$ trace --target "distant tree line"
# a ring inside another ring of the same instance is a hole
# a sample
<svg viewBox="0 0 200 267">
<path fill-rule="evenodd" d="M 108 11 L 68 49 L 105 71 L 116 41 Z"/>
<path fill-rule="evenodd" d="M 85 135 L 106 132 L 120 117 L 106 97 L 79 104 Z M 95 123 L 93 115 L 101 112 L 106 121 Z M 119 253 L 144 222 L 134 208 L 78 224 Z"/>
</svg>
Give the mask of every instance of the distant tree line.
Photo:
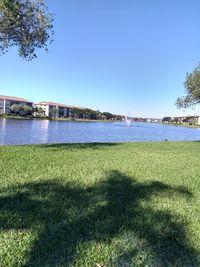
<svg viewBox="0 0 200 267">
<path fill-rule="evenodd" d="M 85 108 L 86 109 L 73 108 L 70 113 L 69 117 L 76 119 L 98 120 L 119 120 L 119 121 L 123 120 L 124 116 L 118 115 L 113 114 L 108 112 L 101 112 L 98 110 L 96 111 L 91 109 Z M 25 116 L 27 115 L 31 116 L 34 114 L 38 114 L 35 116 L 44 117 L 45 115 L 45 111 L 40 107 L 32 107 L 27 105 L 19 104 L 13 104 L 10 109 L 12 114 L 13 114 L 21 116 Z"/>
<path fill-rule="evenodd" d="M 90 109 L 82 109 L 74 108 L 72 111 L 72 117 L 76 119 L 83 119 L 100 120 L 122 120 L 124 117 L 125 116 L 117 115 L 107 112 L 100 112 L 98 109 L 97 111 Z"/>
</svg>

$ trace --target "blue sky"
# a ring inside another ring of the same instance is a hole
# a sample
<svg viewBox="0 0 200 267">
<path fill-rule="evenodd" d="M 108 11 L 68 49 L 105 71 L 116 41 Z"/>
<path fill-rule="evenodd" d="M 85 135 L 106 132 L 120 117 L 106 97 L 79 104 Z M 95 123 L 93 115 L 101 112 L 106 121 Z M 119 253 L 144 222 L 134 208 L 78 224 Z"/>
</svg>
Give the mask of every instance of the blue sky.
<svg viewBox="0 0 200 267">
<path fill-rule="evenodd" d="M 180 115 L 185 113 L 176 109 L 174 103 L 177 97 L 183 95 L 184 88 L 183 84 L 186 72 L 191 72 L 200 61 L 200 18 L 199 14 L 200 6 L 199 0 L 163 0 L 86 0 L 82 1 L 73 0 L 57 1 L 47 0 L 49 8 L 55 15 L 54 28 L 55 32 L 54 41 L 49 47 L 49 54 L 38 50 L 38 59 L 31 62 L 26 62 L 18 57 L 16 49 L 12 49 L 5 55 L 0 58 L 0 94 L 13 95 L 27 98 L 36 102 L 41 100 L 52 101 L 88 107 L 121 114 L 129 114 L 133 116 L 156 117 Z M 187 110 L 186 114 L 195 114 L 200 113 L 200 109 L 192 110 Z"/>
</svg>

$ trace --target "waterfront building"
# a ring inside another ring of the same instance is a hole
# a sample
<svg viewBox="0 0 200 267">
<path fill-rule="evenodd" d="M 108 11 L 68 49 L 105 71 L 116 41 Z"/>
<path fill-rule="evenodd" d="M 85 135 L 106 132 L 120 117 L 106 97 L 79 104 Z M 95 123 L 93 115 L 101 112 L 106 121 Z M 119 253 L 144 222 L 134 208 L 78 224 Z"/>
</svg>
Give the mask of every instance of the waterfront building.
<svg viewBox="0 0 200 267">
<path fill-rule="evenodd" d="M 162 119 L 158 118 L 146 118 L 146 120 L 145 118 L 146 122 L 151 123 L 162 123 Z"/>
<path fill-rule="evenodd" d="M 26 105 L 32 107 L 33 107 L 33 102 L 27 100 L 23 98 L 20 98 L 12 96 L 8 96 L 0 95 L 0 114 L 9 114 L 13 113 L 11 111 L 11 106 L 15 104 L 22 105 Z"/>
<path fill-rule="evenodd" d="M 69 117 L 73 117 L 74 108 L 75 109 L 85 109 L 81 107 L 72 106 L 70 105 L 60 104 L 62 103 L 51 102 L 43 101 L 35 105 L 35 107 L 40 108 L 44 111 L 43 114 L 43 116 L 56 118 L 58 117 L 65 118 Z M 38 114 L 36 113 L 36 115 L 40 115 Z"/>
<path fill-rule="evenodd" d="M 168 122 L 175 124 L 191 125 L 195 125 L 199 126 L 200 124 L 200 116 L 196 115 L 193 115 L 193 116 L 171 117 L 164 117 L 162 121 L 162 122 L 166 123 L 170 123 Z"/>
<path fill-rule="evenodd" d="M 183 120 L 184 124 L 195 125 L 200 125 L 200 116 L 194 115 L 196 116 L 186 116 Z"/>
</svg>

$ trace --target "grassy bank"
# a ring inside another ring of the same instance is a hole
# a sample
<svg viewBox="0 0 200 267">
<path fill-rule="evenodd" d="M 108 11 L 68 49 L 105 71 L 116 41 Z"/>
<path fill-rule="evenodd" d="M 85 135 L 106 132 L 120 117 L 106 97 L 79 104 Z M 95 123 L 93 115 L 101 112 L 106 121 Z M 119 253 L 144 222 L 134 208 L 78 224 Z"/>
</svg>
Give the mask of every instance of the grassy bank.
<svg viewBox="0 0 200 267">
<path fill-rule="evenodd" d="M 98 120 L 86 119 L 82 119 L 66 118 L 58 118 L 42 117 L 26 116 L 22 116 L 6 115 L 0 115 L 0 119 L 6 119 L 23 120 L 46 120 L 59 121 L 76 122 L 114 122 L 111 120 Z"/>
<path fill-rule="evenodd" d="M 53 118 L 52 120 L 60 121 L 64 121 L 77 122 L 114 122 L 111 120 L 100 120 L 86 119 L 71 118 Z"/>
<path fill-rule="evenodd" d="M 0 147 L 0 229 L 0 266 L 99 266 L 200 266 L 200 220 L 200 146 L 200 142 L 176 143 L 167 143 L 95 144 L 19 146 L 11 147 Z"/>
<path fill-rule="evenodd" d="M 11 119 L 16 120 L 14 119 L 19 120 L 31 120 L 34 118 L 31 116 L 22 116 L 8 115 L 0 115 L 0 119 Z"/>
</svg>

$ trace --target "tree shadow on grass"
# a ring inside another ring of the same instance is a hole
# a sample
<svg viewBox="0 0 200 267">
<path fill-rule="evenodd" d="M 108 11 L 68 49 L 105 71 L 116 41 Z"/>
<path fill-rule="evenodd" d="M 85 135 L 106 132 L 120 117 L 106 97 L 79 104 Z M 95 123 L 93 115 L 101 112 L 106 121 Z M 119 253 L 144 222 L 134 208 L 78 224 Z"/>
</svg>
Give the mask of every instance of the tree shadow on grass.
<svg viewBox="0 0 200 267">
<path fill-rule="evenodd" d="M 71 143 L 73 144 L 67 143 L 68 144 L 64 143 L 50 144 L 37 145 L 37 147 L 46 148 L 52 150 L 63 150 L 86 149 L 102 149 L 120 145 L 120 143 L 115 143 L 93 142 L 91 143 Z"/>
<path fill-rule="evenodd" d="M 33 183 L 28 183 L 22 186 L 8 189 L 0 199 L 0 230 L 29 230 L 36 231 L 38 236 L 35 240 L 30 251 L 27 255 L 28 260 L 26 266 L 96 266 L 99 258 L 89 259 L 84 253 L 84 248 L 93 242 L 99 244 L 112 245 L 109 258 L 103 258 L 102 260 L 106 266 L 196 266 L 195 258 L 197 253 L 188 240 L 186 232 L 184 218 L 176 218 L 168 210 L 159 210 L 148 205 L 153 200 L 162 198 L 168 201 L 171 196 L 191 198 L 192 194 L 186 189 L 182 187 L 172 187 L 160 182 L 140 183 L 133 178 L 116 171 L 112 171 L 101 183 L 85 188 L 72 184 L 63 184 L 56 180 Z M 117 238 L 125 239 L 126 245 L 114 248 L 113 243 Z M 85 256 L 86 263 L 81 263 L 80 258 Z"/>
</svg>

